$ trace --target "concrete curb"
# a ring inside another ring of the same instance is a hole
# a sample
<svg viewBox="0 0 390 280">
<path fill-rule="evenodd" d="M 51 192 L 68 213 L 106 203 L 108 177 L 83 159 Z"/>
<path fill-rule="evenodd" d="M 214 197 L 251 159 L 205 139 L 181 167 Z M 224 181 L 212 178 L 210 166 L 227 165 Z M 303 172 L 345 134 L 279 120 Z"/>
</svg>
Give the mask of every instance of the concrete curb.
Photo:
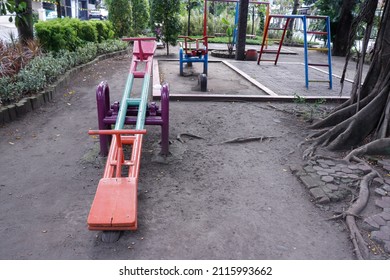
<svg viewBox="0 0 390 280">
<path fill-rule="evenodd" d="M 0 125 L 6 124 L 16 120 L 37 109 L 52 101 L 56 94 L 59 88 L 63 87 L 81 71 L 86 68 L 100 61 L 117 56 L 123 55 L 128 53 L 129 49 L 124 50 L 111 53 L 101 55 L 86 64 L 80 65 L 69 70 L 53 84 L 49 85 L 46 89 L 30 97 L 26 97 L 22 99 L 17 103 L 2 107 L 0 107 Z"/>
</svg>

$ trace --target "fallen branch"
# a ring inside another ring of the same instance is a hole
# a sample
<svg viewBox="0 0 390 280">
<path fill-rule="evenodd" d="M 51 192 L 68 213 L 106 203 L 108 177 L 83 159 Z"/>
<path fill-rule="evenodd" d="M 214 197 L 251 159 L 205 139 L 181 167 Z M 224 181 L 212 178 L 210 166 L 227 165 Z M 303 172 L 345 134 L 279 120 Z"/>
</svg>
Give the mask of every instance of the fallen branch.
<svg viewBox="0 0 390 280">
<path fill-rule="evenodd" d="M 240 137 L 225 141 L 220 144 L 244 143 L 258 141 L 262 142 L 264 140 L 275 138 L 277 137 L 271 136 L 261 136 L 257 137 Z"/>
</svg>

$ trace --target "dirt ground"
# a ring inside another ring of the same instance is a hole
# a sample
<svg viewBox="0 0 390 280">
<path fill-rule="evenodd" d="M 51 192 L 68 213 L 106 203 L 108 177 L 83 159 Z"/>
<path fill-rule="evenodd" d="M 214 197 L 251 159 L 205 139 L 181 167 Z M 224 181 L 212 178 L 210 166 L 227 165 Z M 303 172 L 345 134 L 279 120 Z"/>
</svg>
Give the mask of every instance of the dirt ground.
<svg viewBox="0 0 390 280">
<path fill-rule="evenodd" d="M 61 91 L 51 103 L 19 120 L 0 128 L 0 259 L 268 259 L 282 260 L 299 259 L 355 259 L 348 233 L 342 222 L 326 220 L 330 215 L 313 204 L 307 191 L 290 171 L 290 165 L 301 165 L 302 151 L 296 147 L 306 136 L 305 128 L 307 124 L 289 114 L 275 110 L 263 103 L 237 102 L 178 102 L 173 100 L 170 104 L 170 125 L 171 155 L 165 164 L 157 160 L 160 132 L 158 127 L 148 127 L 143 149 L 138 198 L 138 231 L 124 233 L 117 243 L 103 243 L 100 238 L 101 232 L 87 230 L 87 217 L 99 180 L 102 176 L 105 159 L 99 156 L 98 140 L 87 135 L 88 129 L 97 129 L 95 90 L 100 80 L 108 80 L 113 100 L 119 100 L 125 83 L 130 57 L 123 56 L 102 61 L 82 72 Z M 222 143 L 235 137 L 269 136 L 263 141 L 234 144 Z M 196 135 L 203 139 L 182 136 L 183 143 L 177 140 L 177 135 L 185 133 Z"/>
</svg>

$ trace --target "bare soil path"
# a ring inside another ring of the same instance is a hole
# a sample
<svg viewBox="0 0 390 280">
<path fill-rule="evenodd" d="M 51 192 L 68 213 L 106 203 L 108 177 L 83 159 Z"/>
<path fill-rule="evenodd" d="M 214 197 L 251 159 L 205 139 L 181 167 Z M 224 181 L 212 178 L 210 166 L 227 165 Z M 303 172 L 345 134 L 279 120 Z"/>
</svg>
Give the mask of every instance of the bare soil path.
<svg viewBox="0 0 390 280">
<path fill-rule="evenodd" d="M 156 157 L 160 132 L 156 127 L 149 127 L 143 149 L 139 187 L 139 229 L 135 232 L 125 232 L 117 243 L 103 243 L 99 237 L 101 233 L 88 231 L 86 222 L 89 209 L 106 160 L 98 155 L 98 139 L 89 137 L 86 131 L 97 127 L 95 93 L 96 86 L 103 79 L 108 81 L 114 101 L 121 96 L 127 74 L 130 56 L 123 56 L 102 61 L 84 71 L 55 97 L 53 102 L 17 121 L 0 127 L 0 259 L 355 259 L 345 226 L 339 221 L 326 221 L 328 216 L 311 202 L 311 197 L 290 171 L 290 165 L 302 165 L 301 152 L 296 146 L 305 138 L 305 124 L 285 113 L 272 109 L 265 104 L 241 102 L 171 102 L 170 120 L 171 156 L 168 163 L 160 163 Z M 260 136 L 273 137 L 262 141 L 229 144 L 223 142 L 239 137 L 255 137 Z M 204 139 L 187 138 L 183 133 L 194 134 Z M 177 134 L 183 134 L 181 142 L 176 139 Z"/>
</svg>

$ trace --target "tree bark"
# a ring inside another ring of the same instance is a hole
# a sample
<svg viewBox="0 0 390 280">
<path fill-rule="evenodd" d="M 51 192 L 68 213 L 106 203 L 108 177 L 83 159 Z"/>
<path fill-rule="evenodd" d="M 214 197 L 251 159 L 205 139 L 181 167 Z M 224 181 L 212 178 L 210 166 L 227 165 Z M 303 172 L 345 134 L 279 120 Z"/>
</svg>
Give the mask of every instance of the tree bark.
<svg viewBox="0 0 390 280">
<path fill-rule="evenodd" d="M 287 39 L 291 40 L 292 38 L 293 33 L 294 19 L 292 18 L 289 23 L 289 24 L 286 36 L 287 38 Z M 299 0 L 294 0 L 293 8 L 292 13 L 292 15 L 296 15 L 300 4 L 299 5 Z"/>
<path fill-rule="evenodd" d="M 190 29 L 191 15 L 191 11 L 193 7 L 195 4 L 190 0 L 188 0 L 187 7 L 188 16 L 187 29 L 187 36 L 190 36 Z"/>
<path fill-rule="evenodd" d="M 62 18 L 62 5 L 61 1 L 63 0 L 57 0 L 57 16 L 58 18 Z"/>
<path fill-rule="evenodd" d="M 333 44 L 333 56 L 346 56 L 348 49 L 349 34 L 353 20 L 353 16 L 352 12 L 355 6 L 356 2 L 355 0 L 344 0 L 340 11 L 340 15 L 336 30 L 336 32 Z"/>
<path fill-rule="evenodd" d="M 240 0 L 239 5 L 239 14 L 238 29 L 237 44 L 235 58 L 237 60 L 244 60 L 245 58 L 246 33 L 247 24 L 248 10 L 249 0 Z"/>
<path fill-rule="evenodd" d="M 27 42 L 28 41 L 33 39 L 33 31 L 32 10 L 32 0 L 16 0 L 15 3 L 17 5 L 23 2 L 26 2 L 27 6 L 25 11 L 18 15 L 22 17 L 21 18 L 17 20 L 16 24 L 18 31 L 19 38 L 22 43 L 22 44 L 26 44 Z"/>
<path fill-rule="evenodd" d="M 322 145 L 334 150 L 347 149 L 361 145 L 363 143 L 370 143 L 378 139 L 390 138 L 389 124 L 390 104 L 390 40 L 390 1 L 386 1 L 384 8 L 379 31 L 375 44 L 373 60 L 360 91 L 360 101 L 355 95 L 351 95 L 350 100 L 351 102 L 349 106 L 343 106 L 323 120 L 314 125 L 313 128 L 327 128 L 316 134 L 316 138 L 309 140 L 314 144 L 308 149 L 311 150 L 317 146 Z M 372 0 L 366 0 L 362 7 L 361 11 L 357 18 L 361 18 L 361 21 L 370 24 L 370 20 L 375 12 Z M 376 146 L 382 149 L 382 154 L 389 154 L 388 148 Z"/>
</svg>

